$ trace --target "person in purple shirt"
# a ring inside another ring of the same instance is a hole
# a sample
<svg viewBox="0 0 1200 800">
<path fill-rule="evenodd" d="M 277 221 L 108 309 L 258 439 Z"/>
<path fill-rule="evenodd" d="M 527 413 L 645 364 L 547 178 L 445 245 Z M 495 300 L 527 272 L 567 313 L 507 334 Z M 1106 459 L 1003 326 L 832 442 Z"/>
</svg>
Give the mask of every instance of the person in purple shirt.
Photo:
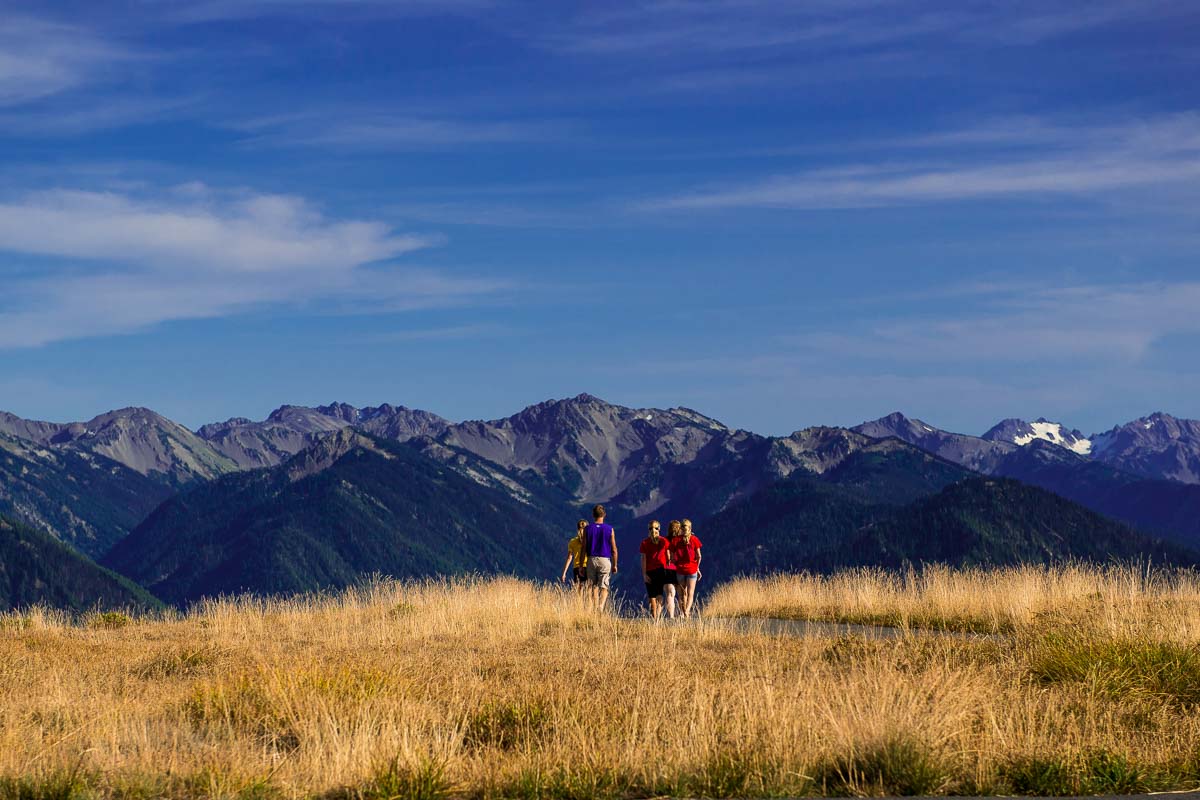
<svg viewBox="0 0 1200 800">
<path fill-rule="evenodd" d="M 611 575 L 617 573 L 618 559 L 618 551 L 613 527 L 604 523 L 606 509 L 598 503 L 593 509 L 594 522 L 585 529 L 585 546 L 588 557 L 587 569 L 591 605 L 597 609 L 604 609 L 609 595 Z"/>
</svg>

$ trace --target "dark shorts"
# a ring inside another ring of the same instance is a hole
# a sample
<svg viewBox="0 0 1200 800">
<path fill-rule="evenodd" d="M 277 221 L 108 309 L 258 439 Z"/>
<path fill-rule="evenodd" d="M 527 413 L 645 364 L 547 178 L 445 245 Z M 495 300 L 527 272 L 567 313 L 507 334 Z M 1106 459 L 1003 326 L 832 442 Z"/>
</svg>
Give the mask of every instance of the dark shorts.
<svg viewBox="0 0 1200 800">
<path fill-rule="evenodd" d="M 664 587 L 669 584 L 672 585 L 675 583 L 675 572 L 672 570 L 667 570 L 663 568 L 656 569 L 647 571 L 647 577 L 646 586 L 648 597 L 651 599 L 661 598 L 664 593 Z"/>
<path fill-rule="evenodd" d="M 573 568 L 573 576 L 574 582 L 581 584 L 586 584 L 588 580 L 586 568 L 579 567 L 581 568 Z"/>
</svg>

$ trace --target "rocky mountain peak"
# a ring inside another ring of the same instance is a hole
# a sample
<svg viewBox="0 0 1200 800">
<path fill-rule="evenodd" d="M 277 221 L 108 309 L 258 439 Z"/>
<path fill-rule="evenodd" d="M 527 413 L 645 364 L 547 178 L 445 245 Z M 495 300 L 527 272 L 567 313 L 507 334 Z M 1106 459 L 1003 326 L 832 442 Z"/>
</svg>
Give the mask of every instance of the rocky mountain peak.
<svg viewBox="0 0 1200 800">
<path fill-rule="evenodd" d="M 0 411 L 0 432 L 15 437 L 40 444 L 49 444 L 69 425 L 24 419 L 8 412 Z"/>
<path fill-rule="evenodd" d="M 388 453 L 373 439 L 350 428 L 346 427 L 323 436 L 306 449 L 302 450 L 287 460 L 285 466 L 289 482 L 295 482 L 319 473 L 327 469 L 348 454 L 357 450 L 367 451 L 389 460 L 395 457 Z"/>
<path fill-rule="evenodd" d="M 1094 444 L 1078 430 L 1068 429 L 1060 423 L 1051 421 L 1042 416 L 1033 422 L 1029 422 L 1016 418 L 1005 419 L 990 429 L 981 437 L 985 440 L 1009 443 L 1024 447 L 1036 441 L 1045 441 L 1081 455 L 1089 455 Z"/>
<path fill-rule="evenodd" d="M 894 436 L 908 442 L 913 443 L 931 436 L 935 437 L 948 434 L 916 418 L 909 418 L 898 410 L 876 420 L 865 422 L 850 429 L 856 432 L 875 438 L 883 438 L 889 436 Z"/>
<path fill-rule="evenodd" d="M 340 420 L 350 425 L 357 424 L 362 416 L 360 410 L 354 406 L 341 402 L 335 402 L 328 405 L 315 407 L 315 409 L 311 409 L 323 415 Z"/>
<path fill-rule="evenodd" d="M 1200 483 L 1200 421 L 1180 418 L 1160 411 L 1116 427 L 1093 437 L 1095 457 L 1109 466 L 1153 478 L 1164 478 L 1186 483 Z"/>
<path fill-rule="evenodd" d="M 219 434 L 230 429 L 246 425 L 251 424 L 251 420 L 244 417 L 233 417 L 223 422 L 207 423 L 196 430 L 197 435 L 204 439 L 208 440 L 213 438 Z"/>
</svg>

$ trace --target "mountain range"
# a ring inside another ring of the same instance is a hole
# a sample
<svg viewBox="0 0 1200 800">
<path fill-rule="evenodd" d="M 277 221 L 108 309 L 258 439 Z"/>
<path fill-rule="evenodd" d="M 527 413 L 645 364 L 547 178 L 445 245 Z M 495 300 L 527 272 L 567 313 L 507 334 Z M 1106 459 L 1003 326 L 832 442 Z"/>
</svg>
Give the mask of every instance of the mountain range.
<svg viewBox="0 0 1200 800">
<path fill-rule="evenodd" d="M 369 571 L 412 576 L 471 570 L 545 576 L 558 568 L 545 566 L 592 502 L 606 503 L 629 565 L 647 518 L 689 518 L 727 543 L 723 574 L 763 569 L 830 568 L 838 564 L 947 557 L 965 562 L 1154 553 L 1174 563 L 1189 563 L 1188 551 L 1154 542 L 1153 535 L 1200 549 L 1200 423 L 1157 413 L 1091 437 L 1046 419 L 1002 421 L 979 437 L 949 432 L 898 413 L 848 429 L 817 426 L 775 438 L 729 427 L 690 408 L 632 409 L 585 394 L 536 404 L 501 420 L 456 422 L 406 406 L 282 406 L 260 422 L 237 417 L 192 431 L 145 408 L 112 411 L 84 423 L 47 423 L 0 413 L 0 510 L 135 579 L 173 604 L 240 590 L 286 593 L 347 584 Z M 938 548 L 921 540 L 915 519 L 937 520 L 947 539 L 980 545 Z M 1081 516 L 1001 477 L 1037 487 L 1105 516 Z M 1069 533 L 1092 526 L 1093 540 Z M 1006 518 L 1003 503 L 1018 503 Z"/>
<path fill-rule="evenodd" d="M 1036 442 L 1047 442 L 1081 457 L 1138 477 L 1200 485 L 1200 421 L 1181 419 L 1160 412 L 1117 426 L 1103 433 L 1086 436 L 1061 424 L 1040 418 L 1032 423 L 1017 419 L 1005 419 L 979 437 L 945 431 L 897 412 L 881 418 L 855 426 L 853 430 L 875 437 L 894 436 L 982 472 L 989 472 L 1004 455 Z"/>
<path fill-rule="evenodd" d="M 1200 423 L 1157 414 L 1115 428 L 1101 436 L 1085 437 L 1058 424 L 1040 420 L 1032 424 L 1007 419 L 979 437 L 943 431 L 895 412 L 883 418 L 857 426 L 853 430 L 875 437 L 895 437 L 986 475 L 1011 478 L 1051 491 L 1099 513 L 1189 546 L 1200 547 L 1200 484 L 1190 479 L 1200 464 Z"/>
</svg>

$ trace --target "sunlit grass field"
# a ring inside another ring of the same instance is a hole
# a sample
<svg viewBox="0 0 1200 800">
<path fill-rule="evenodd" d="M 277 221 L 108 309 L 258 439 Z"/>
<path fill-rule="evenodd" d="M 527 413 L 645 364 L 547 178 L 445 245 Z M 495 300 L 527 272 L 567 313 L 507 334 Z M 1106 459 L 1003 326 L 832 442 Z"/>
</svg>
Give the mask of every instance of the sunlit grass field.
<svg viewBox="0 0 1200 800">
<path fill-rule="evenodd" d="M 377 582 L 342 594 L 296 600 L 213 602 L 178 617 L 133 619 L 114 613 L 70 620 L 42 610 L 0 617 L 0 800 L 101 797 L 360 798 L 621 798 L 973 793 L 1059 794 L 1189 789 L 1200 784 L 1200 580 L 1190 573 L 1082 568 L 971 571 L 930 570 L 899 576 L 868 572 L 737 581 L 706 598 L 701 620 L 670 624 L 592 614 L 560 590 L 507 579 L 420 583 Z M 895 624 L 907 630 L 895 639 L 774 636 L 734 630 L 717 617 L 764 616 Z M 942 636 L 938 629 L 982 634 Z"/>
</svg>

